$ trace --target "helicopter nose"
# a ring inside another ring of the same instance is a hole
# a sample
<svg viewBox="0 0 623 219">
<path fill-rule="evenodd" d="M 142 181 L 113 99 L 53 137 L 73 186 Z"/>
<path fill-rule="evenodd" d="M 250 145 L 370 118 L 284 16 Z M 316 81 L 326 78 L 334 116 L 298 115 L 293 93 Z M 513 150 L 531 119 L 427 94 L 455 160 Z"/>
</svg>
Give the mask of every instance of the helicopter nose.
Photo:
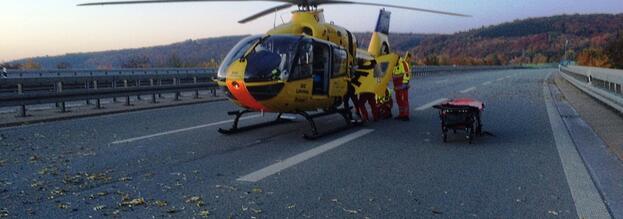
<svg viewBox="0 0 623 219">
<path fill-rule="evenodd" d="M 266 107 L 265 107 L 254 98 L 250 93 L 245 85 L 244 81 L 240 80 L 227 80 L 227 86 L 229 91 L 234 98 L 244 107 L 257 111 L 268 111 Z"/>
</svg>

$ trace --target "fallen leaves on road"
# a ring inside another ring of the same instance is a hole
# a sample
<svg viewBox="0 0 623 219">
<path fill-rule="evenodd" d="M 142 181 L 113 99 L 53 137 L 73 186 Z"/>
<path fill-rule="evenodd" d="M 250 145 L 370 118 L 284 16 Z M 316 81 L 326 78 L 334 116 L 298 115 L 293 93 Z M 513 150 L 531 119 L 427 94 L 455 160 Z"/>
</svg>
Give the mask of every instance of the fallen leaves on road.
<svg viewBox="0 0 623 219">
<path fill-rule="evenodd" d="M 291 204 L 286 207 L 289 209 L 291 209 L 296 208 L 296 204 Z"/>
<path fill-rule="evenodd" d="M 254 193 L 261 193 L 264 191 L 260 188 L 256 187 L 257 188 L 253 188 L 251 191 Z"/>
<path fill-rule="evenodd" d="M 30 155 L 29 161 L 34 162 L 38 161 L 40 158 L 36 155 L 32 155 L 31 157 Z"/>
<path fill-rule="evenodd" d="M 89 196 L 89 199 L 94 199 L 98 197 L 102 197 L 107 195 L 110 193 L 103 191 L 102 192 L 98 192 Z"/>
<path fill-rule="evenodd" d="M 47 198 L 49 199 L 53 199 L 57 197 L 64 196 L 66 191 L 64 189 L 57 187 L 55 187 L 55 189 L 51 191 L 50 192 L 50 197 Z"/>
<path fill-rule="evenodd" d="M 183 210 L 185 208 L 179 209 L 178 209 L 174 207 L 173 207 L 169 209 L 165 212 L 169 214 L 174 214 L 179 212 Z"/>
<path fill-rule="evenodd" d="M 64 183 L 67 184 L 79 185 L 82 184 L 83 180 L 82 175 L 78 174 L 77 174 L 73 176 L 65 176 L 63 180 Z"/>
<path fill-rule="evenodd" d="M 214 187 L 221 189 L 229 189 L 231 191 L 237 191 L 238 189 L 232 186 L 224 185 L 217 185 Z"/>
<path fill-rule="evenodd" d="M 259 209 L 253 208 L 249 208 L 253 213 L 257 214 L 261 214 L 263 212 L 262 209 L 257 208 Z"/>
<path fill-rule="evenodd" d="M 124 197 L 122 201 L 121 206 L 126 206 L 131 208 L 131 207 L 143 205 L 145 204 L 145 202 L 144 198 L 138 198 L 132 199 L 130 200 L 127 196 L 125 197 Z"/>
<path fill-rule="evenodd" d="M 107 181 L 112 179 L 113 178 L 106 173 L 96 173 L 94 174 L 86 174 L 87 177 L 86 178 L 92 181 Z"/>
<path fill-rule="evenodd" d="M 105 208 L 107 206 L 103 205 L 98 205 L 93 208 L 94 211 L 99 211 Z"/>
<path fill-rule="evenodd" d="M 4 208 L 3 208 L 1 209 L 0 210 L 0 218 L 9 217 L 9 213 L 8 209 Z"/>
<path fill-rule="evenodd" d="M 553 215 L 556 216 L 558 215 L 558 212 L 553 210 L 549 210 L 548 213 Z"/>
<path fill-rule="evenodd" d="M 357 214 L 360 213 L 356 210 L 347 209 L 342 207 L 342 210 L 350 214 Z"/>
<path fill-rule="evenodd" d="M 161 200 L 157 200 L 153 202 L 155 203 L 154 204 L 159 207 L 164 207 L 168 205 L 168 202 L 166 201 Z"/>
<path fill-rule="evenodd" d="M 34 180 L 31 184 L 31 186 L 32 188 L 41 189 L 43 188 L 45 182 L 43 181 Z"/>
<path fill-rule="evenodd" d="M 202 217 L 203 218 L 208 218 L 210 214 L 210 211 L 208 210 L 203 210 L 201 211 L 200 211 L 198 215 Z"/>
<path fill-rule="evenodd" d="M 198 207 L 201 207 L 205 205 L 205 203 L 201 197 L 197 196 L 193 196 L 185 200 L 186 203 L 194 204 Z"/>
<path fill-rule="evenodd" d="M 443 212 L 435 208 L 432 208 L 431 210 L 433 214 L 443 214 Z"/>
<path fill-rule="evenodd" d="M 56 167 L 52 166 L 49 166 L 45 167 L 41 169 L 37 172 L 40 175 L 46 175 L 48 174 L 57 175 L 57 171 L 58 171 Z"/>
<path fill-rule="evenodd" d="M 124 182 L 130 181 L 134 178 L 127 176 L 125 177 L 123 177 L 119 178 L 119 181 Z"/>
<path fill-rule="evenodd" d="M 59 203 L 57 206 L 58 208 L 63 209 L 67 209 L 71 207 L 69 203 Z"/>
</svg>

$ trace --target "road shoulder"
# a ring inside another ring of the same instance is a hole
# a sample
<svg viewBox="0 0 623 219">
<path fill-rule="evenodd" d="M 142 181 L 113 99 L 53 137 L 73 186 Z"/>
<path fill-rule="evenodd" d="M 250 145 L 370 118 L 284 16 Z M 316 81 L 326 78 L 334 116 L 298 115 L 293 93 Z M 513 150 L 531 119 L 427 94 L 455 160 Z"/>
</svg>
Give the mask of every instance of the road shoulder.
<svg viewBox="0 0 623 219">
<path fill-rule="evenodd" d="M 551 79 L 548 84 L 550 90 L 556 107 L 565 126 L 574 144 L 591 176 L 594 183 L 609 209 L 610 214 L 615 218 L 623 218 L 623 198 L 623 164 L 612 148 L 605 143 L 606 138 L 600 136 L 605 134 L 607 135 L 611 132 L 605 129 L 612 126 L 604 126 L 604 124 L 612 124 L 602 120 L 609 117 L 612 120 L 621 119 L 617 114 L 613 112 L 575 88 L 556 74 Z M 601 134 L 598 130 L 604 130 Z M 618 128 L 623 128 L 623 126 L 618 126 Z M 552 83 L 555 81 L 557 86 Z"/>
</svg>

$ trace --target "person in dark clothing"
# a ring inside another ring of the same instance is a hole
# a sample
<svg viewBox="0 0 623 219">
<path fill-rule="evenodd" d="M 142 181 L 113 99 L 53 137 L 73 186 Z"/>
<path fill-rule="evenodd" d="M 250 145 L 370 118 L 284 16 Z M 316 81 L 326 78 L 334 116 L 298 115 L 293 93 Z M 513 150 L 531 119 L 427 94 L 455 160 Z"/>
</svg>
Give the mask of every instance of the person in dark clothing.
<svg viewBox="0 0 623 219">
<path fill-rule="evenodd" d="M 6 67 L 3 67 L 2 70 L 1 78 L 5 79 L 8 78 L 8 75 Z"/>
</svg>

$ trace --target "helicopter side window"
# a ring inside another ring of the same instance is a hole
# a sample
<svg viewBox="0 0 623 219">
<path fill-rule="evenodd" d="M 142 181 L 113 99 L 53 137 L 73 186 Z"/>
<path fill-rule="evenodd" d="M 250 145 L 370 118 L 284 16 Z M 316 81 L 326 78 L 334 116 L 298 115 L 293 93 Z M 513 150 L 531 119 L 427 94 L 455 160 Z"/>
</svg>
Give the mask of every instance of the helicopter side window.
<svg viewBox="0 0 623 219">
<path fill-rule="evenodd" d="M 313 95 L 324 95 L 328 93 L 329 80 L 330 74 L 331 53 L 331 49 L 328 45 L 314 41 L 313 48 Z"/>
<path fill-rule="evenodd" d="M 335 47 L 333 50 L 333 54 L 332 77 L 336 77 L 341 76 L 347 74 L 347 60 L 348 58 L 347 53 L 344 49 Z"/>
<path fill-rule="evenodd" d="M 313 59 L 312 50 L 312 46 L 310 42 L 300 42 L 299 48 L 293 72 L 288 79 L 292 80 L 296 80 L 310 78 L 312 75 L 312 69 Z"/>
</svg>

